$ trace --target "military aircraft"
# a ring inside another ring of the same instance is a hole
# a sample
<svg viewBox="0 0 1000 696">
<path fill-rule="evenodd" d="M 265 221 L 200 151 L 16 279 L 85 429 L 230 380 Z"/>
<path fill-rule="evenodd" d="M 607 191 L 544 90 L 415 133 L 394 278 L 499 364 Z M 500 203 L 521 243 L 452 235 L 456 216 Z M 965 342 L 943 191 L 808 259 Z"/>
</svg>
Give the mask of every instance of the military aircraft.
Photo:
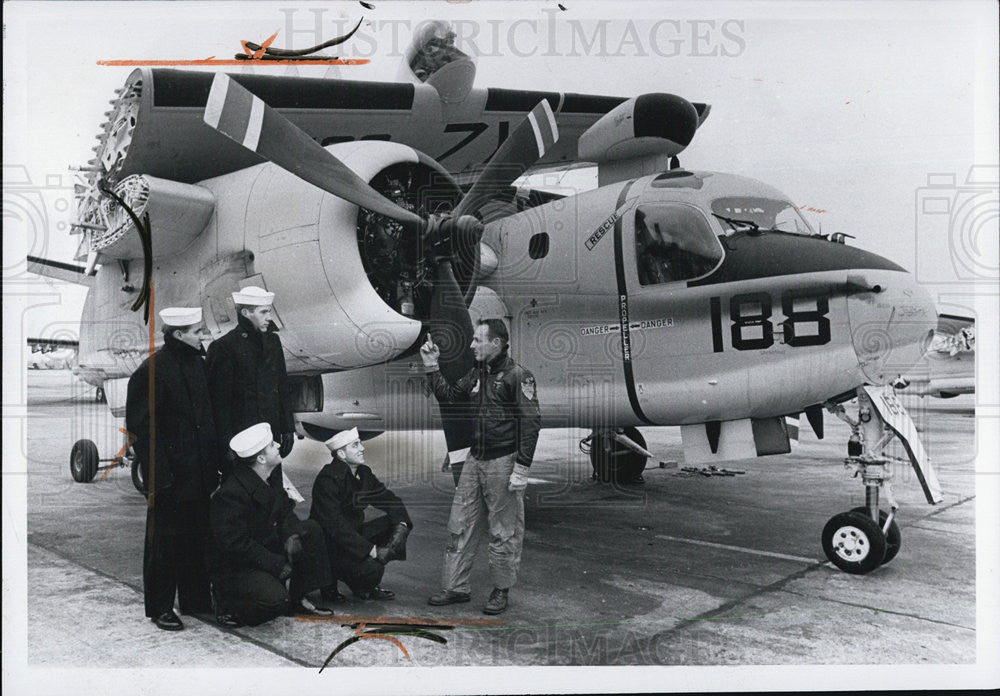
<svg viewBox="0 0 1000 696">
<path fill-rule="evenodd" d="M 824 409 L 852 424 L 847 463 L 863 476 L 867 505 L 832 517 L 822 532 L 823 546 L 832 563 L 850 573 L 866 573 L 895 556 L 900 544 L 895 502 L 880 510 L 879 492 L 889 494 L 889 439 L 900 438 L 930 504 L 941 501 L 940 486 L 908 416 L 887 385 L 920 358 L 938 320 L 932 299 L 900 265 L 844 243 L 844 235 L 816 235 L 788 196 L 763 183 L 737 175 L 680 168 L 678 158 L 709 114 L 709 106 L 661 92 L 625 98 L 474 87 L 475 66 L 459 52 L 417 47 L 407 53 L 411 80 L 391 83 L 144 69 L 133 71 L 113 102 L 79 196 L 80 267 L 29 258 L 29 269 L 90 285 L 82 322 L 78 375 L 103 386 L 111 412 L 122 415 L 126 380 L 156 342 L 154 307 L 200 305 L 214 338 L 236 323 L 230 292 L 251 284 L 277 292 L 275 306 L 302 435 L 318 439 L 352 426 L 372 435 L 388 430 L 444 427 L 450 460 L 461 461 L 471 439 L 467 415 L 460 409 L 438 410 L 426 391 L 418 349 L 428 331 L 442 348 L 441 370 L 453 378 L 472 365 L 468 344 L 475 318 L 501 316 L 511 325 L 511 354 L 535 374 L 545 427 L 585 427 L 592 431 L 582 444 L 599 479 L 620 483 L 635 479 L 651 457 L 638 426 L 680 426 L 686 462 L 712 462 L 790 452 L 785 416 L 803 414 L 822 438 Z M 585 192 L 545 192 L 512 185 L 526 170 L 596 165 L 599 185 Z M 71 453 L 71 472 L 78 481 L 92 480 L 100 461 L 93 442 L 79 441 Z M 857 399 L 857 419 L 844 408 Z"/>
<path fill-rule="evenodd" d="M 948 399 L 975 392 L 975 324 L 973 318 L 940 313 L 938 326 L 922 360 L 900 375 L 892 384 L 897 392 Z"/>
</svg>

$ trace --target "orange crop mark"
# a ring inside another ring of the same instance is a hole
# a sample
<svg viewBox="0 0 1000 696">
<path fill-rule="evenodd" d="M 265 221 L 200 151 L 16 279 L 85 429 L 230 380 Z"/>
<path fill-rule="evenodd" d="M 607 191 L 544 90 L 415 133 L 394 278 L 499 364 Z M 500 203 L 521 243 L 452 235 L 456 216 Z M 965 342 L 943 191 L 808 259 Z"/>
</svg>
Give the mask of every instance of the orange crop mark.
<svg viewBox="0 0 1000 696">
<path fill-rule="evenodd" d="M 294 620 L 304 622 L 334 622 L 348 624 L 362 623 L 373 624 L 410 625 L 417 627 L 436 627 L 447 628 L 457 626 L 505 626 L 505 621 L 493 619 L 453 619 L 396 617 L 348 615 L 333 614 L 325 616 L 315 615 L 297 615 Z"/>
<path fill-rule="evenodd" d="M 246 55 L 250 56 L 254 60 L 258 60 L 266 53 L 266 49 L 271 45 L 277 36 L 278 32 L 277 31 L 273 34 L 260 45 L 260 49 L 256 51 L 252 51 L 247 46 L 246 40 L 240 40 L 241 45 Z"/>
<path fill-rule="evenodd" d="M 126 436 L 126 442 L 118 452 L 113 456 L 113 461 L 120 461 L 129 447 L 134 443 L 136 438 L 134 434 L 131 433 L 124 428 L 119 427 L 117 430 Z M 112 467 L 109 466 L 104 472 L 101 477 L 101 481 L 106 478 Z"/>
<path fill-rule="evenodd" d="M 149 352 L 148 388 L 149 408 L 149 443 L 156 443 L 155 424 L 155 321 L 154 286 L 150 277 L 148 306 L 149 312 L 149 320 L 148 324 L 149 334 L 148 348 Z M 150 493 L 147 500 L 148 507 L 152 508 L 155 503 L 155 444 L 149 450 L 148 475 L 147 488 Z M 153 524 L 151 519 L 150 530 L 151 535 Z"/>
<path fill-rule="evenodd" d="M 400 649 L 409 661 L 413 661 L 407 650 L 395 636 L 384 634 L 368 634 L 364 633 L 365 624 L 359 624 L 358 628 L 355 629 L 355 635 L 360 639 L 381 639 L 390 641 Z"/>
<path fill-rule="evenodd" d="M 820 213 L 824 213 L 829 212 L 825 209 L 820 209 L 809 206 L 802 205 L 797 208 L 800 210 L 805 210 L 809 212 Z"/>
<path fill-rule="evenodd" d="M 195 66 L 241 66 L 252 65 L 260 67 L 288 65 L 303 66 L 348 66 L 365 65 L 370 63 L 370 59 L 327 59 L 305 60 L 287 60 L 215 59 L 212 57 L 204 59 L 182 60 L 137 59 L 133 60 L 98 60 L 96 65 L 116 67 L 172 67 Z"/>
</svg>

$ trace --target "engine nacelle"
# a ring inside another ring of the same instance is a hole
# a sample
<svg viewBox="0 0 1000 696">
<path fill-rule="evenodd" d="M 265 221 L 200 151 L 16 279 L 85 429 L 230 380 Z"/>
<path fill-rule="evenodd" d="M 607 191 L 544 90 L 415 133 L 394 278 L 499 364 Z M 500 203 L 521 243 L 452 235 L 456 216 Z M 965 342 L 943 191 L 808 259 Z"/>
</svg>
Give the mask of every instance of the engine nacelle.
<svg viewBox="0 0 1000 696">
<path fill-rule="evenodd" d="M 216 195 L 219 255 L 243 253 L 252 260 L 252 276 L 238 279 L 241 286 L 256 284 L 276 293 L 274 311 L 291 372 L 315 372 L 377 364 L 396 357 L 419 340 L 422 326 L 419 296 L 420 284 L 427 281 L 415 270 L 408 287 L 418 295 L 416 307 L 407 314 L 394 280 L 407 280 L 384 275 L 385 267 L 409 269 L 375 253 L 403 234 L 402 226 L 329 194 L 269 162 L 200 183 Z M 430 213 L 437 204 L 451 204 L 461 193 L 451 176 L 429 157 L 405 145 L 384 141 L 360 141 L 330 145 L 327 149 L 372 186 L 405 207 Z M 206 319 L 217 335 L 234 325 L 236 317 L 228 283 L 215 283 L 214 296 L 206 299 L 213 316 Z M 419 240 L 401 240 L 414 243 L 419 254 Z"/>
<path fill-rule="evenodd" d="M 210 190 L 202 187 L 144 175 L 134 175 L 126 178 L 115 187 L 115 192 L 132 210 L 141 221 L 148 213 L 150 222 L 153 260 L 160 260 L 182 252 L 203 231 L 213 212 L 215 200 Z M 91 221 L 101 223 L 107 228 L 103 231 L 88 230 L 90 249 L 99 253 L 99 260 L 114 259 L 141 259 L 143 255 L 141 240 L 130 215 L 110 197 L 103 197 L 97 209 L 97 218 Z"/>
<path fill-rule="evenodd" d="M 710 108 L 708 104 L 694 104 L 681 97 L 671 94 L 651 93 L 627 100 L 607 113 L 582 134 L 578 142 L 578 159 L 598 163 L 599 186 L 666 170 L 668 159 L 683 151 L 692 140 L 697 129 L 708 115 Z"/>
</svg>

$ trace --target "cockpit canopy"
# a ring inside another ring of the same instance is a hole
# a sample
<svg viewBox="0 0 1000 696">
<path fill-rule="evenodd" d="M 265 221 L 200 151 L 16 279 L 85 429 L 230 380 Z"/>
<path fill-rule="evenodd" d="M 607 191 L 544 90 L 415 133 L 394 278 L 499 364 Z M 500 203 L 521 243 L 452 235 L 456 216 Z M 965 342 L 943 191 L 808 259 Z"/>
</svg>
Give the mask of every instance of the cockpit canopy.
<svg viewBox="0 0 1000 696">
<path fill-rule="evenodd" d="M 651 285 L 693 279 L 706 275 L 716 268 L 723 258 L 723 250 L 710 223 L 699 209 L 691 205 L 682 203 L 648 203 L 637 207 L 635 222 L 636 258 L 640 285 Z"/>
</svg>

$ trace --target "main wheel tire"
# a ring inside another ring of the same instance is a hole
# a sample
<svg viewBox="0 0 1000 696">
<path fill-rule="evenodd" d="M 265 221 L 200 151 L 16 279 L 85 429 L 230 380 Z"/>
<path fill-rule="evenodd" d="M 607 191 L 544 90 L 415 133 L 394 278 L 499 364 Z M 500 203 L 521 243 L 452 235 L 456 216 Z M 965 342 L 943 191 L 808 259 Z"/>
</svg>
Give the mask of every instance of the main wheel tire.
<svg viewBox="0 0 1000 696">
<path fill-rule="evenodd" d="M 85 483 L 92 481 L 97 471 L 99 460 L 97 445 L 91 440 L 84 439 L 76 442 L 72 448 L 70 462 L 71 475 L 75 481 Z"/>
<path fill-rule="evenodd" d="M 850 511 L 833 516 L 827 523 L 822 531 L 822 544 L 824 552 L 829 560 L 840 569 L 850 574 L 866 574 L 882 564 L 886 553 L 887 541 L 879 526 L 866 514 Z"/>
<path fill-rule="evenodd" d="M 131 465 L 131 476 L 132 482 L 137 491 L 146 496 L 148 493 L 141 463 L 136 457 L 133 457 Z"/>
<path fill-rule="evenodd" d="M 638 481 L 646 465 L 647 457 L 637 453 L 612 440 L 610 444 L 610 452 L 607 446 L 607 435 L 603 432 L 598 432 L 591 441 L 590 457 L 595 476 L 603 482 L 628 483 Z M 636 427 L 625 427 L 623 434 L 645 448 L 646 444 L 645 440 Z"/>
<path fill-rule="evenodd" d="M 883 565 L 889 563 L 897 554 L 901 545 L 901 533 L 894 518 L 885 534 L 886 538 L 886 552 L 882 562 Z M 879 527 L 884 528 L 888 515 L 884 510 L 879 510 Z M 869 511 L 867 507 L 861 506 L 852 509 L 850 512 L 857 512 L 870 517 Z"/>
</svg>

